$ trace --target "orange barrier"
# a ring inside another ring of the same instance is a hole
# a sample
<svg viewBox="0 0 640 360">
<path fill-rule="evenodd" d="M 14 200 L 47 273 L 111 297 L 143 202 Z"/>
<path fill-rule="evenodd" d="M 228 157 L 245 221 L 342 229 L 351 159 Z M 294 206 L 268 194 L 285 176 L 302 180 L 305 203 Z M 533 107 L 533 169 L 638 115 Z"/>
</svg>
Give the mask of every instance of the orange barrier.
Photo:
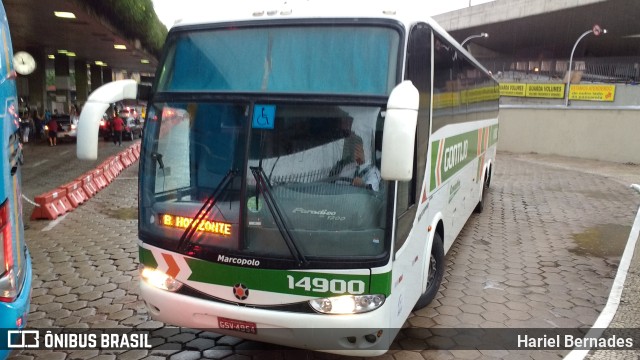
<svg viewBox="0 0 640 360">
<path fill-rule="evenodd" d="M 109 184 L 112 182 L 117 175 L 115 177 L 111 171 L 111 165 L 107 162 L 103 162 L 99 167 L 103 172 L 104 177 Z"/>
<path fill-rule="evenodd" d="M 123 167 L 123 169 L 129 167 L 132 163 L 128 156 L 126 151 L 122 153 L 118 156 L 118 157 Z"/>
<path fill-rule="evenodd" d="M 62 188 L 58 188 L 56 189 L 36 197 L 35 197 L 34 201 L 39 205 L 34 208 L 31 217 L 32 220 L 41 219 L 47 219 L 54 220 L 59 216 L 63 215 L 68 212 L 73 210 L 74 208 L 67 198 L 66 195 L 66 189 Z"/>
<path fill-rule="evenodd" d="M 134 147 L 132 147 L 128 149 L 127 154 L 128 155 L 130 160 L 132 164 L 136 161 L 137 161 L 138 157 L 139 156 L 136 156 L 134 149 Z"/>
<path fill-rule="evenodd" d="M 140 155 L 140 151 L 141 143 L 138 143 L 133 146 L 133 151 L 136 158 L 137 159 L 139 159 Z"/>
<path fill-rule="evenodd" d="M 84 192 L 79 181 L 73 181 L 69 183 L 60 187 L 66 189 L 66 196 L 69 201 L 74 208 L 78 207 L 80 205 L 85 202 L 88 198 Z"/>
<path fill-rule="evenodd" d="M 60 216 L 75 209 L 77 207 L 87 201 L 99 191 L 107 186 L 126 168 L 130 166 L 140 158 L 140 143 L 136 143 L 131 146 L 117 155 L 110 157 L 95 169 L 84 174 L 75 180 L 51 191 L 35 197 L 34 201 L 37 205 L 34 209 L 31 216 L 31 220 L 44 219 L 54 220 Z"/>
<path fill-rule="evenodd" d="M 76 179 L 81 182 L 81 186 L 84 190 L 88 196 L 90 198 L 94 196 L 98 191 L 99 190 L 95 185 L 93 181 L 93 175 L 91 174 L 85 174 L 80 177 L 81 178 Z"/>
<path fill-rule="evenodd" d="M 90 197 L 83 188 L 82 185 L 82 183 L 76 180 L 74 180 L 78 182 L 78 187 L 76 191 L 75 189 L 75 194 L 83 199 L 82 204 L 90 199 Z"/>
<path fill-rule="evenodd" d="M 124 170 L 123 164 L 121 162 L 119 158 L 119 156 L 114 156 L 113 161 L 112 159 L 113 165 L 114 165 L 118 175 Z"/>
<path fill-rule="evenodd" d="M 107 187 L 109 183 L 106 179 L 101 168 L 99 168 L 92 171 L 93 179 L 94 183 L 98 189 L 98 191 L 103 189 Z"/>
<path fill-rule="evenodd" d="M 121 165 L 119 161 L 116 156 L 112 156 L 103 162 L 103 164 L 108 164 L 108 171 L 112 174 L 113 178 L 117 177 L 121 172 L 122 170 Z M 105 168 L 104 168 L 106 173 L 107 169 Z"/>
</svg>

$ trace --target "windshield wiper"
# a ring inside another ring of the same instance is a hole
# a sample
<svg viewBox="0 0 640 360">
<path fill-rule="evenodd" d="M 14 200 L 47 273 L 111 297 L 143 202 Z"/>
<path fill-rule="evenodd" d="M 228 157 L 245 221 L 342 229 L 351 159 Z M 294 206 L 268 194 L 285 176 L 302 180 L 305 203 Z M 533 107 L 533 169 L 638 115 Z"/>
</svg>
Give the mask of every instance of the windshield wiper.
<svg viewBox="0 0 640 360">
<path fill-rule="evenodd" d="M 274 218 L 274 220 L 290 252 L 297 262 L 299 266 L 309 264 L 296 242 L 286 223 L 285 218 L 282 213 L 277 202 L 272 193 L 270 184 L 267 180 L 262 167 L 249 167 L 256 181 L 256 185 L 260 188 L 265 195 L 264 197 L 268 208 Z"/>
<path fill-rule="evenodd" d="M 175 250 L 180 253 L 186 253 L 191 244 L 191 239 L 195 233 L 199 224 L 209 213 L 216 203 L 219 198 L 219 195 L 223 192 L 234 177 L 238 174 L 238 170 L 229 170 L 225 176 L 212 193 L 205 201 L 203 205 L 196 214 L 193 219 L 182 235 Z"/>
</svg>

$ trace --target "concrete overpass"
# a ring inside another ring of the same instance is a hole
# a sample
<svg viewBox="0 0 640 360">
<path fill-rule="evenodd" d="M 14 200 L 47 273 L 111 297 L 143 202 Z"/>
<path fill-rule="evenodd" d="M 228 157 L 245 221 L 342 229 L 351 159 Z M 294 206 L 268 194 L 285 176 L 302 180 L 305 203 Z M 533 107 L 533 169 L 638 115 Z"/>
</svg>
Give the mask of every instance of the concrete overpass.
<svg viewBox="0 0 640 360">
<path fill-rule="evenodd" d="M 100 14 L 84 4 L 84 0 L 51 0 L 32 2 L 21 0 L 3 0 L 10 26 L 14 49 L 36 51 L 49 55 L 57 55 L 60 49 L 72 51 L 76 54 L 75 59 L 89 63 L 99 60 L 106 63 L 112 70 L 145 73 L 154 73 L 157 66 L 156 50 L 144 45 L 143 34 L 128 36 L 124 27 L 125 15 L 113 18 L 105 14 Z M 54 15 L 54 11 L 63 11 L 73 13 L 76 18 L 61 18 Z M 122 44 L 127 46 L 125 50 L 115 50 L 113 44 Z M 160 20 L 149 18 L 151 22 Z M 140 62 L 149 59 L 148 63 Z M 155 14 L 151 8 L 151 14 Z"/>
<path fill-rule="evenodd" d="M 71 104 L 84 102 L 91 91 L 118 76 L 129 77 L 133 74 L 153 74 L 158 64 L 157 55 L 159 49 L 149 48 L 145 34 L 131 34 L 127 26 L 123 25 L 127 16 L 114 17 L 96 11 L 96 6 L 82 0 L 50 0 L 33 2 L 21 0 L 2 0 L 9 23 L 14 51 L 26 51 L 32 54 L 36 60 L 36 71 L 30 75 L 18 77 L 18 92 L 23 100 L 21 107 L 29 106 L 43 112 L 45 108 L 50 110 L 54 108 L 67 113 Z M 44 69 L 55 70 L 55 90 L 47 89 L 47 73 Z M 75 18 L 64 18 L 53 15 L 57 10 L 75 14 Z M 148 21 L 151 26 L 158 26 L 159 22 L 152 9 Z M 126 49 L 114 49 L 115 44 L 123 45 Z M 116 6 L 104 1 L 100 6 Z M 151 4 L 151 0 L 146 0 L 147 5 Z M 138 5 L 146 3 L 142 0 Z M 99 60 L 102 65 L 95 64 Z M 62 49 L 69 52 L 61 53 Z"/>
<path fill-rule="evenodd" d="M 640 1 L 634 0 L 497 0 L 490 2 L 435 16 L 436 21 L 460 41 L 471 35 L 488 32 L 489 38 L 477 39 L 474 43 L 489 50 L 493 56 L 508 56 L 529 59 L 568 59 L 572 48 L 580 35 L 597 24 L 608 30 L 608 34 L 598 37 L 592 36 L 586 37 L 581 41 L 574 56 L 607 57 L 640 57 Z"/>
<path fill-rule="evenodd" d="M 520 153 L 552 154 L 625 163 L 640 164 L 640 142 L 636 139 L 640 129 L 638 118 L 640 107 L 640 87 L 636 85 L 640 68 L 640 1 L 634 0 L 496 0 L 491 2 L 435 16 L 434 19 L 460 41 L 471 35 L 487 32 L 490 37 L 474 39 L 469 49 L 482 63 L 489 64 L 501 58 L 538 64 L 544 61 L 568 62 L 572 49 L 580 35 L 597 23 L 608 30 L 608 34 L 597 37 L 591 35 L 582 39 L 576 48 L 574 60 L 623 62 L 634 70 L 635 80 L 615 84 L 615 101 L 610 103 L 576 101 L 565 107 L 563 99 L 534 99 L 503 97 L 501 103 L 499 149 Z M 530 74 L 521 81 L 533 81 L 534 75 Z M 499 81 L 513 82 L 513 78 L 499 78 Z"/>
</svg>

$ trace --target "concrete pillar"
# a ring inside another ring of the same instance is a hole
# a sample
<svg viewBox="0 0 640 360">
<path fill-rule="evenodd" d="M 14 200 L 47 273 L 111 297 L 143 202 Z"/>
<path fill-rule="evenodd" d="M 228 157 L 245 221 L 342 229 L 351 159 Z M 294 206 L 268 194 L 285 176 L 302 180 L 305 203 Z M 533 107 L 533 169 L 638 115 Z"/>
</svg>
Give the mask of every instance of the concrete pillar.
<svg viewBox="0 0 640 360">
<path fill-rule="evenodd" d="M 113 81 L 113 73 L 111 68 L 109 67 L 103 67 L 102 70 L 102 75 L 103 83 L 107 83 Z"/>
<path fill-rule="evenodd" d="M 94 64 L 90 64 L 91 82 L 91 91 L 93 91 L 103 85 L 102 74 L 102 67 Z"/>
<path fill-rule="evenodd" d="M 76 103 L 82 107 L 86 101 L 88 97 L 89 89 L 87 66 L 86 61 L 78 59 L 76 59 L 74 64 L 75 74 L 76 98 Z"/>
<path fill-rule="evenodd" d="M 69 67 L 69 58 L 63 54 L 57 54 L 54 61 L 55 77 L 55 85 L 56 87 L 55 98 L 51 106 L 52 107 L 51 111 L 58 108 L 58 112 L 65 113 L 69 113 L 69 106 L 71 99 L 71 84 Z"/>
<path fill-rule="evenodd" d="M 32 111 L 37 108 L 38 111 L 42 116 L 46 107 L 47 96 L 46 85 L 46 70 L 47 54 L 41 51 L 35 49 L 30 52 L 34 57 L 36 61 L 36 70 L 27 77 L 28 81 L 29 95 L 29 104 Z"/>
</svg>

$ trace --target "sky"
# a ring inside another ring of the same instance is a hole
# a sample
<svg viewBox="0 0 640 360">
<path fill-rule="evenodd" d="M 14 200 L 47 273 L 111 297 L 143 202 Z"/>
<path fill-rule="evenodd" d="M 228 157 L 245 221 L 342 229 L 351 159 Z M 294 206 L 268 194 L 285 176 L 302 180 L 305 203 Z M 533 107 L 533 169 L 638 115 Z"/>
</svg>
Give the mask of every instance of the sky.
<svg viewBox="0 0 640 360">
<path fill-rule="evenodd" d="M 172 26 L 175 21 L 180 18 L 189 11 L 197 11 L 216 3 L 221 4 L 215 0 L 153 0 L 154 8 L 160 20 L 169 28 Z M 422 0 L 430 6 L 429 15 L 432 16 L 466 7 L 488 2 L 494 0 L 446 0 L 442 1 L 438 0 Z M 403 0 L 413 2 L 418 0 Z M 240 1 L 233 1 L 236 4 Z M 227 4 L 226 6 L 231 6 Z"/>
</svg>

